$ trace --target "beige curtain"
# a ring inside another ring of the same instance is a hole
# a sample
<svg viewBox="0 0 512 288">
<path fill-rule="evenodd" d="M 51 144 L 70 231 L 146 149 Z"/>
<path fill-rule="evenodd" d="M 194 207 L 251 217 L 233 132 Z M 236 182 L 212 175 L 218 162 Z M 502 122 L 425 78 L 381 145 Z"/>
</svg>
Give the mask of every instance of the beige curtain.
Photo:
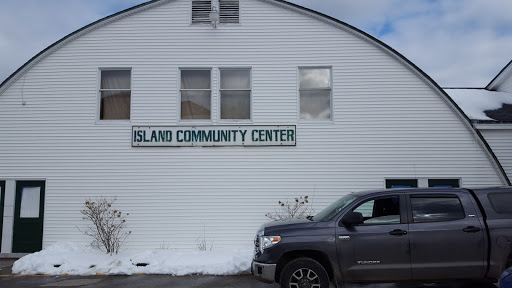
<svg viewBox="0 0 512 288">
<path fill-rule="evenodd" d="M 103 70 L 101 73 L 101 103 L 100 120 L 130 120 L 131 84 L 131 70 Z"/>
<path fill-rule="evenodd" d="M 130 120 L 130 111 L 131 91 L 109 91 L 107 92 L 102 92 L 101 111 L 100 116 L 102 120 Z"/>
</svg>

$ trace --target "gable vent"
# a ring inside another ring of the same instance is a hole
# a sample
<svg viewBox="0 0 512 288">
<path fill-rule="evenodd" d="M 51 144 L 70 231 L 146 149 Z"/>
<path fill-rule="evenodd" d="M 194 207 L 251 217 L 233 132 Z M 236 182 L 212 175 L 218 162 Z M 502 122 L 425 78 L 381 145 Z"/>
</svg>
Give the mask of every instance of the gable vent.
<svg viewBox="0 0 512 288">
<path fill-rule="evenodd" d="M 239 1 L 237 0 L 220 0 L 219 3 L 220 7 L 219 11 L 220 15 L 220 23 L 239 23 Z"/>
<path fill-rule="evenodd" d="M 210 23 L 209 15 L 211 10 L 211 0 L 195 0 L 193 1 L 192 2 L 192 22 L 193 24 L 200 23 Z"/>
</svg>

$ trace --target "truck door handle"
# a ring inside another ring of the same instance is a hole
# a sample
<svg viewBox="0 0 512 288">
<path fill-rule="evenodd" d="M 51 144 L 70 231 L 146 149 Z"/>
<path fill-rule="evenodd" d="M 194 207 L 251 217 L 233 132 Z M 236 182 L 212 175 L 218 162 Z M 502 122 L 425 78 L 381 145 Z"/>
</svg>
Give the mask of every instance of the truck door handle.
<svg viewBox="0 0 512 288">
<path fill-rule="evenodd" d="M 478 227 L 470 226 L 467 227 L 462 230 L 467 233 L 476 233 L 481 231 L 482 230 Z"/>
<path fill-rule="evenodd" d="M 402 236 L 407 234 L 407 231 L 405 231 L 400 229 L 396 229 L 388 233 L 391 235 L 396 236 Z"/>
</svg>

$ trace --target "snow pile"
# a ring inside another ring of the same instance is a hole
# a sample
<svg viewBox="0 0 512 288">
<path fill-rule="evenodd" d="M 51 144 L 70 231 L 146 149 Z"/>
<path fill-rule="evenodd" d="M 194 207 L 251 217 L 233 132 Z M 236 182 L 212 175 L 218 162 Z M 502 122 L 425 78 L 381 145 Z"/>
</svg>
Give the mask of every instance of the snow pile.
<svg viewBox="0 0 512 288">
<path fill-rule="evenodd" d="M 76 275 L 93 275 L 97 274 L 120 275 L 130 275 L 138 273 L 151 274 L 169 274 L 178 276 L 198 274 L 205 275 L 235 275 L 249 272 L 252 259 L 252 249 L 242 250 L 208 251 L 196 251 L 158 250 L 135 253 L 121 253 L 117 255 L 110 256 L 91 248 L 83 248 L 71 243 L 59 242 L 41 251 L 25 256 L 14 263 L 12 270 L 14 274 L 22 274 L 27 275 L 38 274 L 59 275 L 63 274 Z"/>
<path fill-rule="evenodd" d="M 483 89 L 444 89 L 471 120 L 495 120 L 486 116 L 484 111 L 497 109 L 501 108 L 503 104 L 512 104 L 512 93 L 490 91 Z"/>
</svg>

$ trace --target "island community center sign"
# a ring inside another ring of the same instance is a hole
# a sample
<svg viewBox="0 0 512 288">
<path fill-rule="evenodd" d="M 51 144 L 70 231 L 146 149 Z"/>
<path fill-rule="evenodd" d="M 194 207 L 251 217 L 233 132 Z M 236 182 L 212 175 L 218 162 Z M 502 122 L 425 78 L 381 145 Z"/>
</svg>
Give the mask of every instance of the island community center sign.
<svg viewBox="0 0 512 288">
<path fill-rule="evenodd" d="M 191 147 L 198 146 L 202 147 L 225 146 L 296 146 L 296 126 L 193 126 L 189 127 L 171 126 L 166 127 L 152 126 L 132 126 L 132 147 Z"/>
</svg>

